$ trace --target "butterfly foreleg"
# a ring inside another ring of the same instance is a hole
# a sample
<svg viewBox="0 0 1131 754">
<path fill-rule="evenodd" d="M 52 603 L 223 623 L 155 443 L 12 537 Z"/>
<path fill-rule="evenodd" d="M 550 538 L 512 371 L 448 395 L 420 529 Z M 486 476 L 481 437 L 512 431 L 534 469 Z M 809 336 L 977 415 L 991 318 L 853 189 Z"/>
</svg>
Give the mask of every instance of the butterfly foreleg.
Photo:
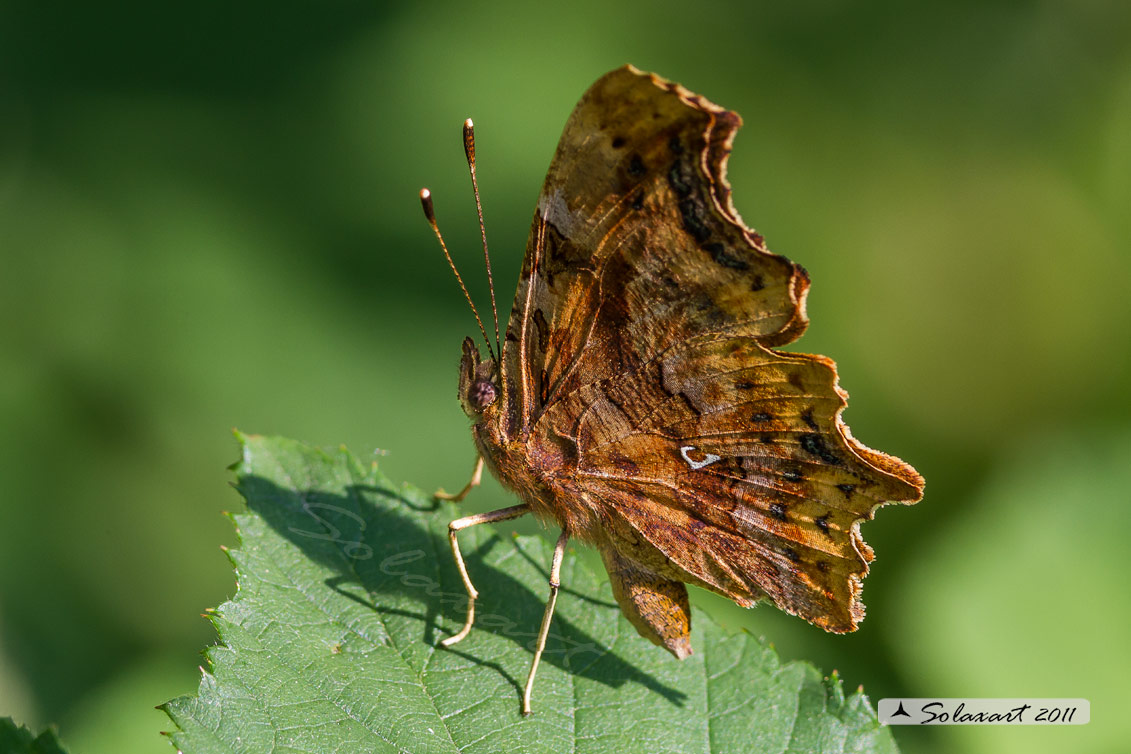
<svg viewBox="0 0 1131 754">
<path fill-rule="evenodd" d="M 524 691 L 523 697 L 522 712 L 526 716 L 531 713 L 531 696 L 535 677 L 542 654 L 546 643 L 560 585 L 560 572 L 565 549 L 569 537 L 568 530 L 563 530 L 556 543 L 553 555 L 549 579 L 550 593 L 546 606 L 537 641 L 535 652 Z"/>
<path fill-rule="evenodd" d="M 457 533 L 461 530 L 478 524 L 491 523 L 517 518 L 530 512 L 530 505 L 523 504 L 494 511 L 476 514 L 452 521 L 449 525 L 449 539 L 454 558 L 468 595 L 467 614 L 465 624 L 458 633 L 440 642 L 445 647 L 451 646 L 460 641 L 468 635 L 474 622 L 475 604 L 478 594 L 470 579 L 458 544 Z"/>
<path fill-rule="evenodd" d="M 480 485 L 484 466 L 484 458 L 478 455 L 472 474 L 467 484 L 456 494 L 447 493 L 441 488 L 434 493 L 434 498 L 447 501 L 456 502 L 461 502 L 472 489 Z"/>
</svg>

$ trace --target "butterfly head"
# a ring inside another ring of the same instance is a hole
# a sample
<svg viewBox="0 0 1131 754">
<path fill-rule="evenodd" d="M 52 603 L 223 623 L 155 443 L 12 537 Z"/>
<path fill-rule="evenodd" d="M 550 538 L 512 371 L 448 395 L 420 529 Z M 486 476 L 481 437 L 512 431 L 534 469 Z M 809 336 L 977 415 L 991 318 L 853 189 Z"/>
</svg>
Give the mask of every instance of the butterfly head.
<svg viewBox="0 0 1131 754">
<path fill-rule="evenodd" d="M 472 338 L 468 337 L 463 343 L 460 373 L 459 396 L 463 410 L 472 419 L 478 421 L 487 409 L 495 403 L 499 394 L 499 388 L 494 379 L 496 372 L 494 360 L 481 361 L 479 350 Z"/>
</svg>

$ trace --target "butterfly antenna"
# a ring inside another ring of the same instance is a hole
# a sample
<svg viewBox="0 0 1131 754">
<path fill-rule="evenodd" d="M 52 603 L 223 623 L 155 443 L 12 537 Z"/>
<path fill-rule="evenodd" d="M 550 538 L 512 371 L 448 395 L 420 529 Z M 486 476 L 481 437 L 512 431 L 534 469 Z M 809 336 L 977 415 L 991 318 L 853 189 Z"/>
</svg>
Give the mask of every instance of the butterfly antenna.
<svg viewBox="0 0 1131 754">
<path fill-rule="evenodd" d="M 498 363 L 495 357 L 495 353 L 480 316 L 461 277 L 447 248 L 435 218 L 433 203 L 430 192 L 426 187 L 420 190 L 420 198 L 427 221 L 437 238 L 445 256 L 471 308 L 491 355 L 492 360 Z"/>
<path fill-rule="evenodd" d="M 481 233 L 483 251 L 484 255 L 489 286 L 494 323 L 496 348 L 501 352 L 499 336 L 499 321 L 490 260 L 479 190 L 477 183 L 475 160 L 474 126 L 472 121 L 469 117 L 463 124 L 463 136 L 465 153 L 469 168 Z"/>
</svg>

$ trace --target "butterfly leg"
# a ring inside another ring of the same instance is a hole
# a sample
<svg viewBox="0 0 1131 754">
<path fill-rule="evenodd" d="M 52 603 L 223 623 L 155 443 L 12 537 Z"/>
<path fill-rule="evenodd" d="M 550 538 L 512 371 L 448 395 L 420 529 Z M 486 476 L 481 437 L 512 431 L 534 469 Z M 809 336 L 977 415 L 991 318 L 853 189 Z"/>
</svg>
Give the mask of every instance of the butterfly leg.
<svg viewBox="0 0 1131 754">
<path fill-rule="evenodd" d="M 445 647 L 454 645 L 468 635 L 474 622 L 475 610 L 475 602 L 479 594 L 471 582 L 458 544 L 457 533 L 461 530 L 478 524 L 491 523 L 517 518 L 530 512 L 530 505 L 523 504 L 494 511 L 477 514 L 458 519 L 449 524 L 449 539 L 454 558 L 468 595 L 468 604 L 465 625 L 458 633 L 440 642 Z"/>
<path fill-rule="evenodd" d="M 531 711 L 531 696 L 535 677 L 542 654 L 546 643 L 560 585 L 560 572 L 565 549 L 569 536 L 568 532 L 564 528 L 555 545 L 549 579 L 550 595 L 545 610 L 534 655 L 523 695 L 522 711 L 523 715 L 529 715 Z"/>
<path fill-rule="evenodd" d="M 434 494 L 434 498 L 447 501 L 456 502 L 461 502 L 472 489 L 480 485 L 484 466 L 484 460 L 482 456 L 478 456 L 470 479 L 466 485 L 456 494 L 447 493 L 442 489 L 437 490 Z"/>
</svg>

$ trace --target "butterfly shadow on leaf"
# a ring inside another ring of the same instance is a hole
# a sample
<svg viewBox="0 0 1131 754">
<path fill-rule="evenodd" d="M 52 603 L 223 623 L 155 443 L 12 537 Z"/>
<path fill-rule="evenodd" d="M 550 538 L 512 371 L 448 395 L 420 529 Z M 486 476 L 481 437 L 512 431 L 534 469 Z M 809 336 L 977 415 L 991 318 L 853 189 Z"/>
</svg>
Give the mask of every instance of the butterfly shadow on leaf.
<svg viewBox="0 0 1131 754">
<path fill-rule="evenodd" d="M 448 550 L 446 505 L 434 510 L 430 500 L 418 492 L 364 484 L 349 485 L 344 491 L 317 489 L 287 489 L 261 477 L 246 476 L 237 485 L 249 507 L 318 567 L 317 584 L 335 593 L 326 597 L 328 609 L 345 613 L 361 606 L 378 616 L 394 645 L 412 662 L 404 647 L 414 644 L 457 655 L 501 675 L 519 691 L 538 631 L 548 590 L 547 573 L 551 547 L 534 539 L 512 540 L 485 526 L 462 541 L 468 568 L 480 592 L 476 625 L 467 647 L 439 648 L 439 641 L 457 630 L 465 618 L 467 597 Z M 687 696 L 609 650 L 618 632 L 636 634 L 626 627 L 616 627 L 621 614 L 614 602 L 595 594 L 601 579 L 571 556 L 565 563 L 561 603 L 553 622 L 543 661 L 569 673 L 613 687 L 636 682 L 680 706 Z M 501 655 L 502 663 L 491 660 L 483 645 L 501 637 L 522 649 Z M 584 582 L 581 589 L 568 588 L 569 583 Z M 640 639 L 644 652 L 655 649 Z"/>
</svg>

